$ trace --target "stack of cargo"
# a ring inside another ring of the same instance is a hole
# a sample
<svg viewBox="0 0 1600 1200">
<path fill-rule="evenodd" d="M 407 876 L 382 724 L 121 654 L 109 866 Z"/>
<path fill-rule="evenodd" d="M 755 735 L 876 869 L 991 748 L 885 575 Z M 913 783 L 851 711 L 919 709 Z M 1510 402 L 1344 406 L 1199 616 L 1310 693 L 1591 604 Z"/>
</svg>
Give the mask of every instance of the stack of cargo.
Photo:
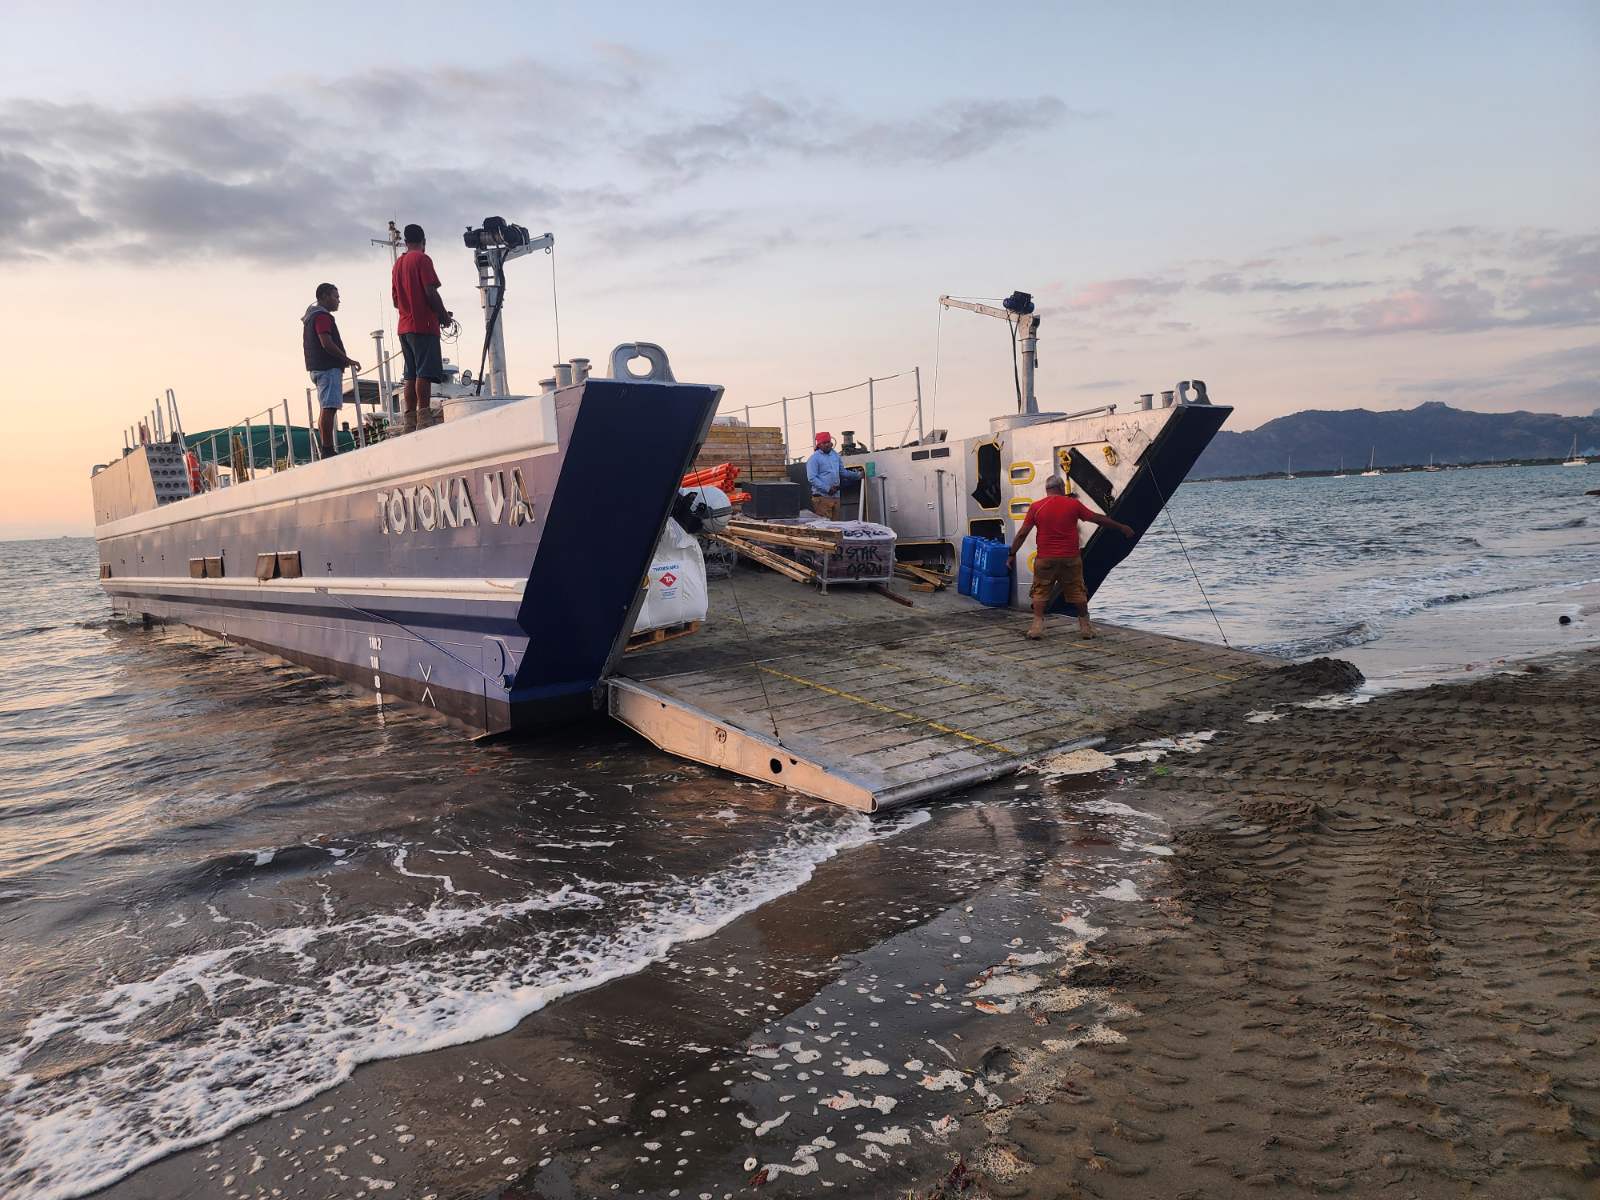
<svg viewBox="0 0 1600 1200">
<path fill-rule="evenodd" d="M 786 453 L 782 428 L 737 425 L 713 424 L 695 460 L 694 470 L 713 468 L 723 463 L 730 463 L 739 468 L 740 478 L 746 482 L 765 481 L 781 481 L 786 479 Z"/>
<path fill-rule="evenodd" d="M 892 528 L 870 522 L 817 520 L 803 523 L 797 528 L 819 531 L 836 531 L 842 536 L 838 546 L 825 554 L 803 549 L 796 551 L 797 559 L 816 572 L 820 583 L 825 587 L 832 583 L 888 583 L 894 579 L 896 535 Z"/>
<path fill-rule="evenodd" d="M 960 565 L 958 571 L 958 591 L 964 595 L 972 596 L 984 605 L 992 607 L 1008 607 L 1011 599 L 1011 570 L 1008 562 L 1009 547 L 1006 543 L 971 535 L 963 538 Z"/>
</svg>

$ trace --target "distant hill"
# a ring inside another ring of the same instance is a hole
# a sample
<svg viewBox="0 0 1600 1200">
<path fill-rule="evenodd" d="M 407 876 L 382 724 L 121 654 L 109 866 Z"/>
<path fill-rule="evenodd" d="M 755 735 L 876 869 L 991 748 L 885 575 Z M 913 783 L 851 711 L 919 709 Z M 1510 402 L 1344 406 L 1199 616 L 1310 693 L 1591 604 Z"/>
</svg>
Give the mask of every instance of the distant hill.
<svg viewBox="0 0 1600 1200">
<path fill-rule="evenodd" d="M 1294 471 L 1333 471 L 1342 464 L 1349 471 L 1364 470 L 1374 448 L 1378 467 L 1426 464 L 1431 453 L 1438 464 L 1566 458 L 1576 433 L 1581 454 L 1600 457 L 1600 408 L 1586 418 L 1527 412 L 1491 413 L 1460 410 L 1440 402 L 1428 402 L 1410 410 L 1308 410 L 1285 415 L 1246 432 L 1219 431 L 1190 474 L 1194 479 L 1283 473 L 1292 454 Z"/>
</svg>

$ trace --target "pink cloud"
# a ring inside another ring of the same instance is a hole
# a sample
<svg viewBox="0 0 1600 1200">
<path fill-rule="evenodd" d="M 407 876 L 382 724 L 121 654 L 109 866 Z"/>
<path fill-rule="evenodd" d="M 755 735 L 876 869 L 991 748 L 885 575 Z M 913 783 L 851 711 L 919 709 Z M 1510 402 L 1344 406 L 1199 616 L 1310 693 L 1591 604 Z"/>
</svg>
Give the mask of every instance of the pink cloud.
<svg viewBox="0 0 1600 1200">
<path fill-rule="evenodd" d="M 1075 310 L 1089 310 L 1122 305 L 1133 299 L 1168 294 L 1180 290 L 1183 283 L 1146 277 L 1134 277 L 1096 281 L 1086 284 L 1067 299 L 1067 306 Z"/>
</svg>

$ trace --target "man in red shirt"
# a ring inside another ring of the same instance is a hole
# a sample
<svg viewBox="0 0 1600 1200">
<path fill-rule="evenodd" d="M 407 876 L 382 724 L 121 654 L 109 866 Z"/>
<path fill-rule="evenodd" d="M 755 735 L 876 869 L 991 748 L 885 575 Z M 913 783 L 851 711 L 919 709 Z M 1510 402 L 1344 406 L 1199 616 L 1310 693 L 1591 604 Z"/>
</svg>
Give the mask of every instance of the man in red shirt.
<svg viewBox="0 0 1600 1200">
<path fill-rule="evenodd" d="M 431 386 L 444 380 L 440 342 L 441 325 L 450 324 L 454 316 L 445 307 L 439 294 L 440 283 L 430 257 L 425 253 L 425 235 L 421 225 L 409 224 L 403 229 L 407 251 L 396 260 L 392 274 L 392 297 L 399 314 L 398 327 L 404 361 L 404 433 L 432 425 Z"/>
<path fill-rule="evenodd" d="M 1065 600 L 1076 607 L 1081 638 L 1088 639 L 1093 637 L 1082 565 L 1078 525 L 1080 520 L 1117 530 L 1124 537 L 1134 537 L 1134 530 L 1129 526 L 1092 510 L 1075 498 L 1067 495 L 1065 480 L 1053 474 L 1045 481 L 1046 496 L 1031 505 L 1011 547 L 1007 565 L 1014 567 L 1016 555 L 1033 529 L 1038 530 L 1037 549 L 1030 592 L 1033 620 L 1026 637 L 1036 640 L 1042 637 L 1046 611 L 1056 589 L 1060 589 Z"/>
</svg>

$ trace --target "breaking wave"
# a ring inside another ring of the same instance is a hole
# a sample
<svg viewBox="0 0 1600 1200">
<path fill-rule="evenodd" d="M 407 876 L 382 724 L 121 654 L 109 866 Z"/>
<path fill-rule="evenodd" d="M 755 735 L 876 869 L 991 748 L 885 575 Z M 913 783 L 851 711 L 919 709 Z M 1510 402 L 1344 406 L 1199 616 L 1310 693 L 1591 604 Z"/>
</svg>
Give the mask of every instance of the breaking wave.
<svg viewBox="0 0 1600 1200">
<path fill-rule="evenodd" d="M 1382 632 L 1364 621 L 1359 621 L 1339 629 L 1309 636 L 1253 645 L 1246 649 L 1287 658 L 1298 658 L 1327 654 L 1342 649 L 1375 641 Z"/>
<path fill-rule="evenodd" d="M 845 850 L 888 837 L 930 818 L 925 809 L 886 822 L 852 815 L 836 823 L 791 829 L 775 846 L 745 852 L 730 866 L 705 877 L 646 883 L 581 881 L 512 899 L 461 906 L 432 905 L 341 920 L 329 907 L 321 923 L 269 930 L 254 926 L 212 947 L 193 950 L 160 969 L 65 1001 L 29 1020 L 17 1042 L 0 1050 L 0 1193 L 58 1200 L 87 1195 L 173 1152 L 210 1141 L 261 1117 L 297 1106 L 348 1078 L 361 1063 L 425 1052 L 498 1035 L 558 998 L 643 970 L 682 943 L 710 936 L 739 917 L 807 883 L 818 865 Z M 216 864 L 224 873 L 244 865 Z"/>
</svg>

